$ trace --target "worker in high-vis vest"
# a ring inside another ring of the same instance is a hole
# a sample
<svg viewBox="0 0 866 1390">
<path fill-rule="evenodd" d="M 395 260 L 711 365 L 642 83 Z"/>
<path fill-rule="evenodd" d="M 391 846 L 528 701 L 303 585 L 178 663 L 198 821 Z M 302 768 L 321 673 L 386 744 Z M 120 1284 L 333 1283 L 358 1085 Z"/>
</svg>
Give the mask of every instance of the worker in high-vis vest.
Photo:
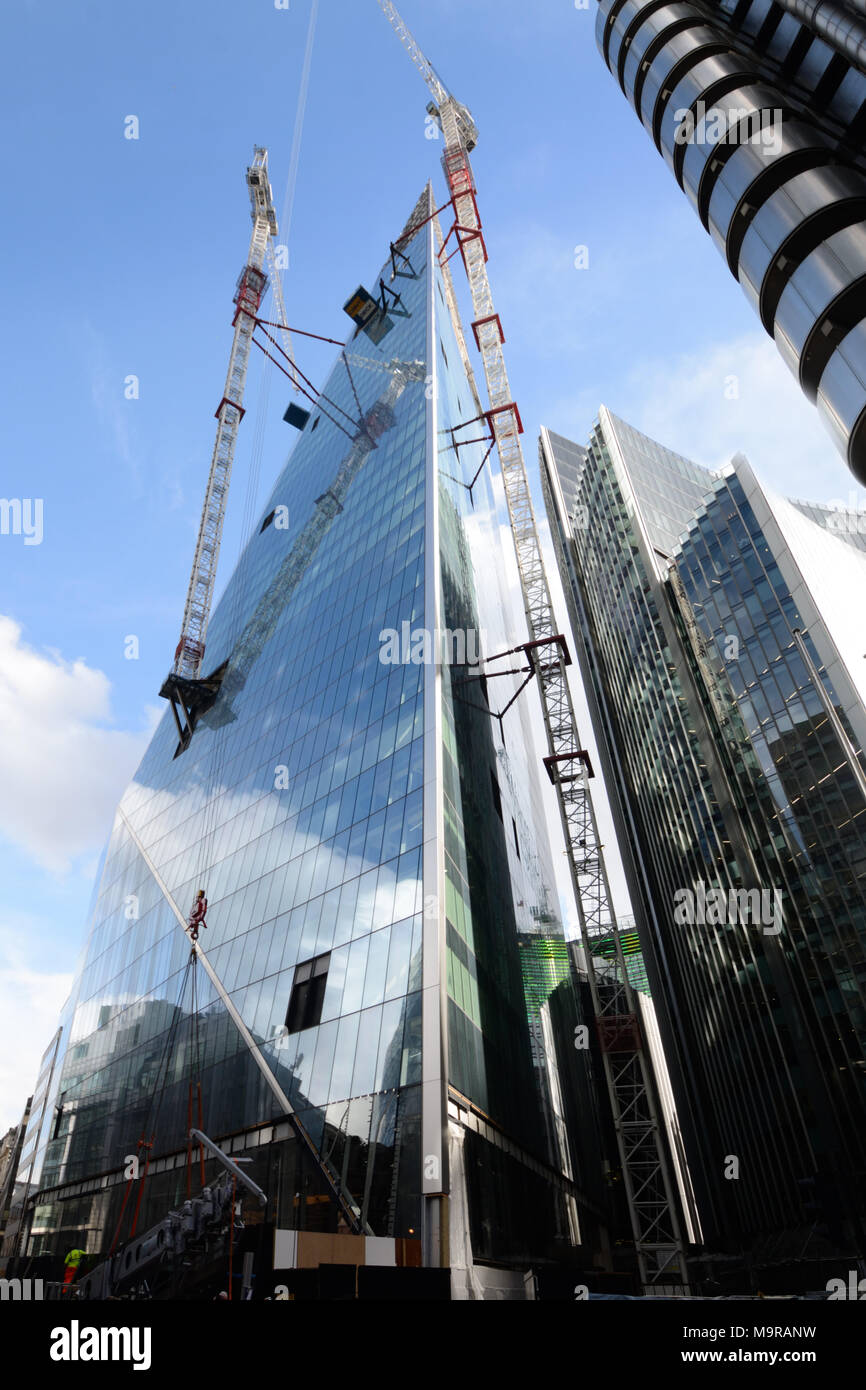
<svg viewBox="0 0 866 1390">
<path fill-rule="evenodd" d="M 72 1248 L 67 1254 L 65 1258 L 65 1265 L 64 1286 L 71 1284 L 77 1275 L 80 1263 L 86 1252 L 77 1248 Z"/>
</svg>

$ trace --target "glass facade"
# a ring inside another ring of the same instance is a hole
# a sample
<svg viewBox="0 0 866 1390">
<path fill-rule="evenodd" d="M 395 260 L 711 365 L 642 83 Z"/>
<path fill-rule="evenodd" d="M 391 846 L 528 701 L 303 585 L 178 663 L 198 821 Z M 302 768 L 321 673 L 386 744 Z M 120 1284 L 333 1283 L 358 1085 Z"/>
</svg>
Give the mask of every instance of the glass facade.
<svg viewBox="0 0 866 1390">
<path fill-rule="evenodd" d="M 747 1255 L 755 1263 L 818 1258 L 862 1248 L 866 943 L 862 774 L 845 757 L 862 758 L 863 704 L 833 636 L 843 615 L 820 611 L 804 578 L 808 541 L 823 560 L 863 568 L 857 548 L 834 536 L 830 510 L 769 499 L 743 458 L 715 477 L 654 444 L 603 409 L 586 451 L 543 432 L 542 463 L 548 506 L 647 970 L 669 1066 L 705 1238 L 709 1247 Z M 725 912 L 703 912 L 697 901 L 712 889 L 723 890 Z M 798 632 L 819 676 L 817 686 L 799 653 Z M 724 1177 L 730 1155 L 738 1160 L 739 1180 Z M 767 893 L 759 916 L 740 910 Z"/>
<path fill-rule="evenodd" d="M 506 749 L 478 676 L 477 653 L 512 646 L 520 629 L 502 585 L 501 534 L 489 475 L 467 488 L 483 457 L 480 444 L 454 449 L 452 429 L 480 412 L 447 277 L 439 264 L 429 188 L 406 223 L 408 235 L 377 277 L 388 286 L 387 312 L 347 342 L 269 498 L 210 622 L 203 672 L 221 683 L 184 749 L 167 711 L 119 808 L 97 887 L 90 930 L 64 1033 L 62 1073 L 48 1120 L 34 1141 L 36 1202 L 30 1248 L 56 1242 L 106 1252 L 123 1216 L 125 1162 L 143 1140 L 153 1161 L 138 1223 L 140 1230 L 184 1197 L 186 1134 L 191 1114 L 207 1133 L 253 1160 L 246 1170 L 270 1197 L 269 1221 L 285 1229 L 340 1230 L 336 1187 L 368 1234 L 425 1242 L 425 1262 L 439 1262 L 432 1208 L 457 1186 L 470 1192 L 468 1218 L 475 1255 L 504 1262 L 560 1252 L 576 1238 L 575 1210 L 586 1163 L 570 1152 L 555 1048 L 538 1044 L 531 1023 L 545 1001 L 526 989 L 520 940 L 542 922 L 546 939 L 562 941 L 525 710 Z M 209 904 L 200 942 L 212 972 L 188 972 L 189 942 L 179 923 L 202 888 Z M 452 1144 L 451 1097 L 485 1122 L 464 1146 Z M 522 1183 L 525 1199 L 507 1223 L 486 1222 L 478 1204 L 511 1209 Z M 550 994 L 563 987 L 556 974 L 544 983 Z"/>
<path fill-rule="evenodd" d="M 634 990 L 651 997 L 648 979 L 641 949 L 640 940 L 633 917 L 620 917 L 617 922 L 617 929 L 622 953 L 625 959 L 628 978 Z M 593 956 L 605 961 L 614 961 L 616 957 L 616 946 L 612 935 L 601 934 L 593 938 Z"/>
<path fill-rule="evenodd" d="M 859 1242 L 864 1209 L 862 1180 L 866 1169 L 866 801 L 862 779 L 848 761 L 827 708 L 829 703 L 858 758 L 862 757 L 862 707 L 852 683 L 836 688 L 828 669 L 834 644 L 826 623 L 794 598 L 794 556 L 774 551 L 754 508 L 762 505 L 768 522 L 774 515 L 746 464 L 720 479 L 673 557 L 689 617 L 693 616 L 708 690 L 714 677 L 721 697 L 714 701 L 720 724 L 735 734 L 726 741 L 731 780 L 750 828 L 756 861 L 765 865 L 764 881 L 781 889 L 785 925 L 765 946 L 763 968 L 804 1136 L 802 1172 L 787 1172 L 807 1193 L 814 1175 L 824 1204 L 829 1236 Z M 804 523 L 822 552 L 841 545 L 812 521 Z M 800 632 L 820 681 L 815 681 L 793 635 Z M 866 565 L 854 555 L 853 561 L 866 579 Z"/>
</svg>

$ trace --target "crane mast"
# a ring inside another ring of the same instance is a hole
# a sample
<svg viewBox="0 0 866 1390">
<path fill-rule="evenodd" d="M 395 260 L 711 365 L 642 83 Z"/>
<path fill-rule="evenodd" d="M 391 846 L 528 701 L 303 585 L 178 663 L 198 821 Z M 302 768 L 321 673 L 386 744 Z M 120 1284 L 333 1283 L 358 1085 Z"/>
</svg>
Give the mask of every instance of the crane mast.
<svg viewBox="0 0 866 1390">
<path fill-rule="evenodd" d="M 251 343 L 257 315 L 269 279 L 264 269 L 266 258 L 275 270 L 272 244 L 278 230 L 268 172 L 267 149 L 255 147 L 253 161 L 246 173 L 253 226 L 246 262 L 238 279 L 234 296 L 233 337 L 223 394 L 216 411 L 217 428 L 191 574 L 172 674 L 188 681 L 198 678 L 205 646 L 230 479 L 239 426 L 244 414 L 243 401 Z M 285 323 L 279 273 L 273 273 L 271 282 L 279 321 Z M 283 333 L 291 356 L 288 333 Z"/>
<path fill-rule="evenodd" d="M 646 1288 L 667 1278 L 687 1281 L 685 1252 L 663 1138 L 652 1070 L 642 1042 L 636 999 L 629 981 L 588 781 L 589 759 L 581 744 L 566 672 L 566 656 L 558 636 L 520 438 L 523 428 L 510 388 L 503 349 L 504 336 L 485 265 L 488 259 L 469 156 L 478 134 L 467 110 L 445 89 L 390 0 L 378 1 L 432 92 L 444 140 L 443 166 L 454 216 L 453 233 L 466 270 L 474 315 L 473 330 L 482 360 L 489 401 L 488 422 L 498 450 L 531 645 L 549 655 L 534 658 L 549 753 L 544 762 L 556 790 L 579 921 L 587 972 L 641 1280 Z M 615 957 L 600 978 L 593 959 L 593 937 L 613 935 Z"/>
</svg>

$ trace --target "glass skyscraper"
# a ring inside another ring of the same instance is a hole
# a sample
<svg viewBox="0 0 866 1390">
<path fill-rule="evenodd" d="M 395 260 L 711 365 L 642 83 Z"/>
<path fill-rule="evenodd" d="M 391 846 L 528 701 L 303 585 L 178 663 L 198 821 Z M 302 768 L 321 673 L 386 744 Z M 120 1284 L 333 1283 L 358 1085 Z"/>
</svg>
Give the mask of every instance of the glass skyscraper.
<svg viewBox="0 0 866 1390">
<path fill-rule="evenodd" d="M 523 628 L 504 586 L 502 538 L 488 469 L 468 488 L 483 458 L 482 444 L 454 446 L 455 432 L 481 413 L 428 186 L 376 279 L 378 305 L 355 330 L 298 437 L 211 619 L 202 674 L 210 684 L 185 739 L 168 709 L 120 806 L 98 875 L 84 955 L 63 1020 L 49 1087 L 27 1140 L 31 1252 L 79 1245 L 102 1256 L 126 1233 L 134 1207 L 142 1231 L 185 1197 L 189 1119 L 235 1156 L 269 1197 L 265 1218 L 278 1270 L 323 1261 L 451 1267 L 454 1296 L 523 1295 L 523 1270 L 591 1247 L 606 1218 L 604 1187 L 585 1136 L 594 1124 L 592 1091 L 573 1048 L 565 1070 L 551 1028 L 552 1007 L 579 1022 L 579 1000 L 558 965 L 564 950 L 526 707 L 519 701 L 501 729 L 491 712 L 505 703 L 515 681 L 485 682 L 476 658 L 512 648 Z M 200 966 L 190 976 L 184 920 L 201 889 L 209 902 Z M 128 1175 L 131 1157 L 150 1155 L 146 1186 Z M 335 1257 L 333 1241 L 353 1235 L 361 1247 Z M 568 1122 L 585 1102 L 579 1144 Z"/>
<path fill-rule="evenodd" d="M 866 481 L 866 111 L 866 20 L 860 0 L 714 0 L 599 0 L 596 39 L 605 62 L 725 259 L 807 398 L 816 403 L 823 421 L 858 480 Z"/>
<path fill-rule="evenodd" d="M 866 1163 L 866 776 L 862 639 L 851 616 L 851 599 L 866 579 L 863 535 L 842 512 L 776 497 L 761 486 L 742 456 L 716 476 L 655 443 L 603 408 L 587 449 L 543 430 L 540 461 L 548 509 L 653 998 L 657 1011 L 707 1252 L 741 1258 L 766 1281 L 784 1266 L 799 1281 L 820 1262 L 862 1257 Z"/>
</svg>

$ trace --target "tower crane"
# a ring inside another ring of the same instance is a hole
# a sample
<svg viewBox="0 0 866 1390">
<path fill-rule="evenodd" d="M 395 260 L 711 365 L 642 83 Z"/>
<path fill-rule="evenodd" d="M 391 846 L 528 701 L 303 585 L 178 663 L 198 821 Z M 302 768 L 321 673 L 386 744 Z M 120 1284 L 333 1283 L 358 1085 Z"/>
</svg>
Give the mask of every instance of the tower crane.
<svg viewBox="0 0 866 1390">
<path fill-rule="evenodd" d="M 411 59 L 422 75 L 435 100 L 427 105 L 428 112 L 442 128 L 441 109 L 445 102 L 449 104 L 463 148 L 469 153 L 476 147 L 478 135 L 477 128 L 469 110 L 452 96 L 419 46 L 394 5 L 380 0 L 381 6 L 408 52 Z"/>
<path fill-rule="evenodd" d="M 267 260 L 272 272 L 270 281 L 278 322 L 286 324 L 280 280 L 274 249 L 278 226 L 268 174 L 268 156 L 266 148 L 255 146 L 253 160 L 246 173 L 253 225 L 246 262 L 238 278 L 234 296 L 233 337 L 223 394 L 215 413 L 217 428 L 178 645 L 176 649 L 173 668 L 160 693 L 172 701 L 177 719 L 176 702 L 180 694 L 192 699 L 193 692 L 183 686 L 198 679 L 204 652 L 230 479 L 239 426 L 245 412 L 243 402 L 250 348 L 258 311 L 270 279 L 263 268 Z M 287 327 L 282 329 L 288 357 L 294 362 Z"/>
<path fill-rule="evenodd" d="M 687 1281 L 685 1251 L 659 1116 L 654 1077 L 641 1035 L 635 996 L 629 981 L 589 785 L 590 759 L 581 745 L 566 672 L 568 658 L 563 639 L 557 631 L 521 444 L 522 423 L 509 383 L 503 349 L 505 337 L 494 303 L 486 266 L 488 258 L 469 155 L 477 141 L 477 129 L 469 112 L 445 87 L 390 0 L 378 2 L 424 78 L 435 102 L 428 109 L 440 125 L 444 141 L 443 165 L 454 221 L 439 255 L 443 261 L 452 235 L 466 271 L 474 314 L 472 329 L 481 355 L 488 396 L 487 422 L 498 451 L 530 638 L 526 651 L 538 679 L 548 750 L 544 765 L 556 790 L 579 919 L 589 984 L 641 1280 L 645 1288 L 666 1279 Z M 615 955 L 600 978 L 593 961 L 593 936 L 613 935 Z"/>
</svg>

